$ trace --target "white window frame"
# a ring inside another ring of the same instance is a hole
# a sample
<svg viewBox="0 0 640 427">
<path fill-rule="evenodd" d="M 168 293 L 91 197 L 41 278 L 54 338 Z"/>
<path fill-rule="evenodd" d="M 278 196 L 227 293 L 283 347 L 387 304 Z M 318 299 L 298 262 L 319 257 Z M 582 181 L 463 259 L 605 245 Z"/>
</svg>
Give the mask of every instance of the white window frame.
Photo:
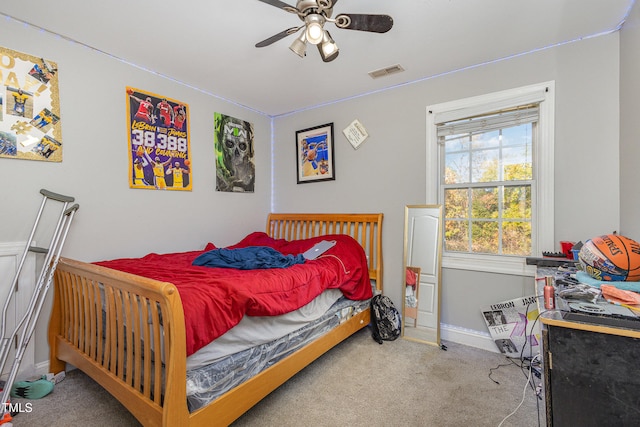
<svg viewBox="0 0 640 427">
<path fill-rule="evenodd" d="M 534 209 L 532 216 L 532 232 L 536 234 L 533 241 L 537 242 L 537 248 L 533 248 L 533 256 L 540 256 L 542 250 L 554 250 L 554 128 L 555 106 L 555 82 L 551 81 L 532 85 L 459 100 L 427 106 L 426 153 L 426 199 L 429 204 L 444 203 L 439 199 L 440 189 L 440 161 L 436 124 L 535 102 L 539 102 L 538 142 L 534 150 L 534 177 L 537 189 L 532 205 Z M 535 266 L 526 266 L 525 257 L 453 253 L 442 252 L 442 267 L 447 268 L 529 276 L 535 275 Z"/>
</svg>

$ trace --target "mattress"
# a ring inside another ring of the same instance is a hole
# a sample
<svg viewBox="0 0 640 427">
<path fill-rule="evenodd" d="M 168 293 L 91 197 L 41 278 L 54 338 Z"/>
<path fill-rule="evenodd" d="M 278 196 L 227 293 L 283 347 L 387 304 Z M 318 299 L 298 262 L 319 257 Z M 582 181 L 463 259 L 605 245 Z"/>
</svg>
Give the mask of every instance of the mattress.
<svg viewBox="0 0 640 427">
<path fill-rule="evenodd" d="M 298 328 L 276 339 L 218 358 L 212 363 L 187 370 L 187 398 L 189 411 L 194 411 L 205 406 L 213 400 L 267 368 L 273 365 L 285 357 L 334 328 L 352 316 L 364 310 L 369 307 L 370 301 L 355 301 L 340 297 L 324 314 L 306 325 Z"/>
<path fill-rule="evenodd" d="M 300 348 L 324 334 L 356 314 L 369 307 L 370 300 L 351 300 L 343 296 L 339 289 L 329 289 L 298 310 L 278 316 L 253 317 L 248 315 L 235 327 L 186 359 L 187 371 L 187 401 L 190 413 L 205 406 L 218 397 L 259 373 Z M 102 309 L 102 323 L 107 324 L 106 309 Z M 161 344 L 161 363 L 164 368 L 164 345 Z M 101 285 L 102 301 L 105 301 L 104 290 Z M 152 335 L 150 347 L 155 348 Z M 165 335 L 161 332 L 161 342 Z M 152 357 L 152 366 L 156 362 Z"/>
<path fill-rule="evenodd" d="M 243 351 L 251 347 L 268 343 L 284 336 L 318 319 L 326 313 L 336 301 L 342 297 L 341 291 L 337 289 L 328 289 L 309 303 L 297 310 L 278 316 L 244 316 L 240 323 L 220 337 L 187 358 L 186 363 L 187 370 L 191 370 L 208 365 L 226 356 Z"/>
</svg>

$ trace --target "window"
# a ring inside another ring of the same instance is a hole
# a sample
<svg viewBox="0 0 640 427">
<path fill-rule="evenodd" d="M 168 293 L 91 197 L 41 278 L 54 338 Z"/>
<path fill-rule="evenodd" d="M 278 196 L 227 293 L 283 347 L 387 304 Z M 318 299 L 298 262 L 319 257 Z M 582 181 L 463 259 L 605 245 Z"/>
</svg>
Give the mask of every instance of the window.
<svg viewBox="0 0 640 427">
<path fill-rule="evenodd" d="M 444 267 L 517 274 L 532 274 L 523 261 L 525 256 L 537 256 L 542 248 L 553 247 L 553 82 L 428 107 L 427 148 L 429 169 L 427 198 L 443 205 Z"/>
<path fill-rule="evenodd" d="M 443 200 L 445 251 L 477 254 L 510 255 L 530 256 L 532 248 L 531 219 L 531 197 L 534 190 L 532 151 L 538 119 L 538 106 L 536 104 L 445 123 L 437 124 L 438 144 L 441 155 L 440 168 L 440 189 L 439 200 Z"/>
</svg>

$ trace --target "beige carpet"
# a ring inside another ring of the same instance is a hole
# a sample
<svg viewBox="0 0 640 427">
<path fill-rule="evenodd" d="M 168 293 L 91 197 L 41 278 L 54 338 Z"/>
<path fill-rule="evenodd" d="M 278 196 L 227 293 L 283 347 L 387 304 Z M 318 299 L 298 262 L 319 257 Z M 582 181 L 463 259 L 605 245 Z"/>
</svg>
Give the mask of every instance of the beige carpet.
<svg viewBox="0 0 640 427">
<path fill-rule="evenodd" d="M 446 343 L 448 350 L 401 339 L 379 345 L 371 339 L 369 330 L 365 329 L 330 351 L 278 389 L 235 422 L 234 426 L 433 426 L 499 426 L 544 426 L 544 401 L 536 397 L 533 390 L 526 386 L 526 373 L 502 355 L 452 343 Z M 18 414 L 14 419 L 14 426 L 44 427 L 73 426 L 135 426 L 139 424 L 118 402 L 84 374 L 75 369 L 45 399 L 31 400 L 32 412 Z M 522 400 L 526 388 L 525 399 L 519 409 L 515 411 Z M 24 399 L 13 399 L 25 403 Z"/>
</svg>

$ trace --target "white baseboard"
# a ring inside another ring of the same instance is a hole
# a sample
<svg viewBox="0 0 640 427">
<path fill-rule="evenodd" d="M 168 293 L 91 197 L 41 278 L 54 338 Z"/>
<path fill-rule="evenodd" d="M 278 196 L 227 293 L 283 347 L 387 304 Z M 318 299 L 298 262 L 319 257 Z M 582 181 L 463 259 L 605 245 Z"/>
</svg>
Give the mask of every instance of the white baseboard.
<svg viewBox="0 0 640 427">
<path fill-rule="evenodd" d="M 43 375 L 47 373 L 48 373 L 49 363 L 49 361 L 43 361 L 45 362 L 40 362 L 36 364 L 35 365 L 35 374 L 38 375 Z"/>
<path fill-rule="evenodd" d="M 21 364 L 22 369 L 18 374 L 14 381 L 22 381 L 28 379 L 26 378 L 38 377 L 49 373 L 49 361 L 43 361 L 30 366 L 26 367 Z M 7 372 L 2 376 L 1 380 L 6 381 L 8 376 L 9 372 Z M 73 368 L 70 364 L 69 368 Z M 68 368 L 64 370 L 71 370 Z M 12 362 L 11 360 L 6 363 Z"/>
<path fill-rule="evenodd" d="M 477 348 L 497 353 L 501 353 L 500 352 L 495 343 L 488 332 L 483 332 L 441 323 L 441 332 L 440 330 L 441 339 L 445 341 L 449 341 Z"/>
</svg>

